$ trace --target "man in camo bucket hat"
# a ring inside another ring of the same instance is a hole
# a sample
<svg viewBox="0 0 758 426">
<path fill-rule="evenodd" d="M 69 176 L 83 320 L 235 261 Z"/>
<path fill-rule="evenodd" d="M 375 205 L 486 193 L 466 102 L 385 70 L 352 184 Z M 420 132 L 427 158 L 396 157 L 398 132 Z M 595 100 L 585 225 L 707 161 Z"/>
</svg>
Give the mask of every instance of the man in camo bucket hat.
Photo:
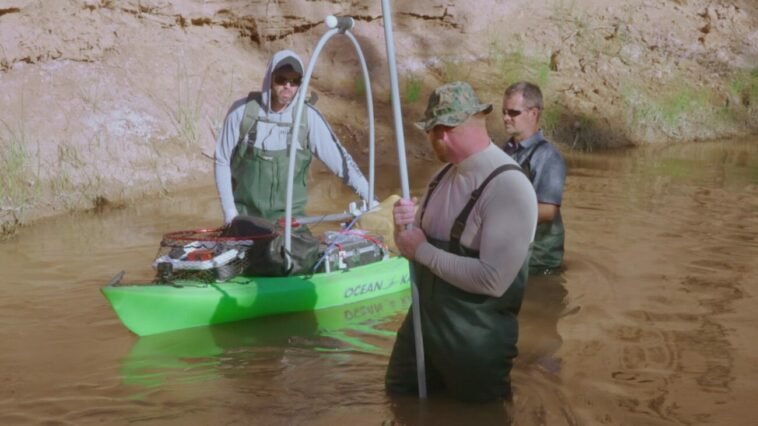
<svg viewBox="0 0 758 426">
<path fill-rule="evenodd" d="M 427 133 L 427 137 L 439 159 L 446 163 L 434 176 L 418 209 L 414 200 L 401 199 L 393 206 L 394 240 L 398 249 L 413 265 L 419 296 L 428 386 L 431 392 L 443 390 L 460 399 L 482 401 L 511 398 L 510 372 L 517 349 L 518 326 L 517 317 L 522 301 L 527 275 L 527 258 L 537 221 L 537 200 L 532 185 L 514 160 L 492 142 L 486 128 L 486 115 L 493 107 L 481 102 L 470 85 L 464 82 L 455 82 L 438 87 L 430 96 L 424 119 L 416 124 Z M 410 311 L 399 329 L 385 377 L 385 386 L 389 393 L 416 393 L 418 389 L 412 315 Z"/>
<path fill-rule="evenodd" d="M 482 104 L 473 89 L 467 82 L 457 81 L 439 87 L 433 91 L 429 98 L 428 104 L 425 113 L 424 120 L 414 123 L 421 130 L 428 131 L 437 125 L 443 125 L 453 127 L 457 126 L 463 123 L 471 116 L 478 113 L 483 112 L 487 114 L 492 111 L 492 104 Z"/>
</svg>

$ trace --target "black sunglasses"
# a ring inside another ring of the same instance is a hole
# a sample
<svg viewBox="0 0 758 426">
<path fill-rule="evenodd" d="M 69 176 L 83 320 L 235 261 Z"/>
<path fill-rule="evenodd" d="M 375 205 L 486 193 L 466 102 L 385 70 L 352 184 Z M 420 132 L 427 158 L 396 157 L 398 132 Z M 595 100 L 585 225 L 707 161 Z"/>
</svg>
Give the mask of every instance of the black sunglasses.
<svg viewBox="0 0 758 426">
<path fill-rule="evenodd" d="M 512 109 L 508 109 L 504 111 L 503 110 L 503 114 L 508 116 L 512 118 L 514 118 L 522 114 L 522 113 L 527 110 L 518 110 Z"/>
<path fill-rule="evenodd" d="M 302 81 L 302 77 L 299 76 L 294 78 L 287 78 L 286 76 L 282 75 L 275 75 L 274 78 L 274 83 L 278 85 L 284 86 L 288 83 L 292 86 L 300 86 Z"/>
</svg>

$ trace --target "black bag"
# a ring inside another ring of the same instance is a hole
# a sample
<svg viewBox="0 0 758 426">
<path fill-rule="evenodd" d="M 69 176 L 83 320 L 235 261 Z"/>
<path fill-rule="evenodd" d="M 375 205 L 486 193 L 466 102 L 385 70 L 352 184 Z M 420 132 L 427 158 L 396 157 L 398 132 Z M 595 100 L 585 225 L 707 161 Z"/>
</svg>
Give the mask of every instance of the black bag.
<svg viewBox="0 0 758 426">
<path fill-rule="evenodd" d="M 319 239 L 311 235 L 307 228 L 300 230 L 293 229 L 291 240 L 290 267 L 286 269 L 285 262 L 284 231 L 269 221 L 258 217 L 240 215 L 236 217 L 225 231 L 223 236 L 232 237 L 249 237 L 254 241 L 251 247 L 246 252 L 243 274 L 255 276 L 280 276 L 303 275 L 312 274 L 312 268 L 319 259 L 321 243 Z"/>
</svg>

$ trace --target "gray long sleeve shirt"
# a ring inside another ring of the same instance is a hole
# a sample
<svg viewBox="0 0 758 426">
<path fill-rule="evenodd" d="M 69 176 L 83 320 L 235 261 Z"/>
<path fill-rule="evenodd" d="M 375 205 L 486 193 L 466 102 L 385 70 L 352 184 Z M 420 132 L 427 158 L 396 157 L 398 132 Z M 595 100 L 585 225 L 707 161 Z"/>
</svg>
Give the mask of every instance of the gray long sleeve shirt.
<svg viewBox="0 0 758 426">
<path fill-rule="evenodd" d="M 339 142 L 336 136 L 320 113 L 311 106 L 306 106 L 307 121 L 309 128 L 308 134 L 309 150 L 347 185 L 353 188 L 360 197 L 367 200 L 369 191 L 368 182 L 350 155 Z M 238 214 L 234 201 L 231 179 L 231 159 L 239 138 L 240 123 L 244 114 L 246 97 L 236 101 L 230 109 L 224 121 L 223 129 L 216 143 L 215 156 L 215 180 L 221 202 L 225 223 L 229 223 Z M 302 65 L 302 60 L 293 52 L 285 50 L 276 53 L 268 65 L 261 92 L 264 105 L 259 109 L 259 117 L 265 117 L 269 121 L 284 123 L 294 122 L 295 100 L 278 112 L 274 112 L 270 107 L 272 73 L 278 63 L 287 58 L 294 58 Z M 258 120 L 254 147 L 267 150 L 286 150 L 292 128 Z M 297 96 L 303 95 L 300 90 Z M 303 149 L 298 144 L 297 149 Z"/>
<path fill-rule="evenodd" d="M 479 258 L 460 256 L 440 249 L 427 242 L 420 245 L 415 252 L 416 260 L 431 269 L 433 273 L 466 292 L 498 297 L 505 293 L 515 278 L 527 257 L 530 244 L 533 240 L 537 221 L 537 199 L 532 185 L 524 175 L 517 171 L 507 171 L 499 175 L 489 183 L 470 214 L 461 238 L 461 245 L 479 251 Z M 430 198 L 421 228 L 429 237 L 448 242 L 454 221 L 467 202 L 472 192 L 500 165 L 517 163 L 495 145 L 491 143 L 488 148 L 471 156 L 453 167 L 445 174 Z M 419 214 L 415 220 L 418 227 Z"/>
</svg>

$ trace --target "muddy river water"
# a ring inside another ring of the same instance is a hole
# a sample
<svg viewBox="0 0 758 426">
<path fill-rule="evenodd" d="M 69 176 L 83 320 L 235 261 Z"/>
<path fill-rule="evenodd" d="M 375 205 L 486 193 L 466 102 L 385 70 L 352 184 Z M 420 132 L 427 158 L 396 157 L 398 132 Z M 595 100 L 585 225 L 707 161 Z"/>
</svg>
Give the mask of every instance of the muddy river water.
<svg viewBox="0 0 758 426">
<path fill-rule="evenodd" d="M 601 153 L 565 152 L 569 170 L 563 213 L 567 231 L 566 269 L 560 276 L 531 280 L 521 316 L 520 352 L 513 373 L 515 396 L 512 405 L 465 405 L 437 396 L 421 404 L 414 398 L 389 399 L 383 392 L 383 376 L 396 331 L 411 299 L 409 293 L 310 314 L 281 316 L 138 338 L 121 325 L 99 290 L 117 271 L 126 270 L 126 279 L 152 278 L 150 265 L 163 232 L 215 225 L 221 215 L 213 186 L 100 213 L 85 213 L 55 218 L 21 230 L 18 236 L 0 245 L 0 425 L 161 424 L 262 424 L 314 425 L 467 424 L 565 425 L 755 425 L 758 381 L 758 139 L 652 147 Z M 345 205 L 351 197 L 330 180 L 316 180 L 313 191 L 320 196 L 312 211 Z M 420 163 L 410 177 L 418 193 L 436 165 Z M 391 182 L 378 188 L 381 196 L 397 191 Z M 396 176 L 397 170 L 382 170 L 382 174 Z"/>
</svg>

